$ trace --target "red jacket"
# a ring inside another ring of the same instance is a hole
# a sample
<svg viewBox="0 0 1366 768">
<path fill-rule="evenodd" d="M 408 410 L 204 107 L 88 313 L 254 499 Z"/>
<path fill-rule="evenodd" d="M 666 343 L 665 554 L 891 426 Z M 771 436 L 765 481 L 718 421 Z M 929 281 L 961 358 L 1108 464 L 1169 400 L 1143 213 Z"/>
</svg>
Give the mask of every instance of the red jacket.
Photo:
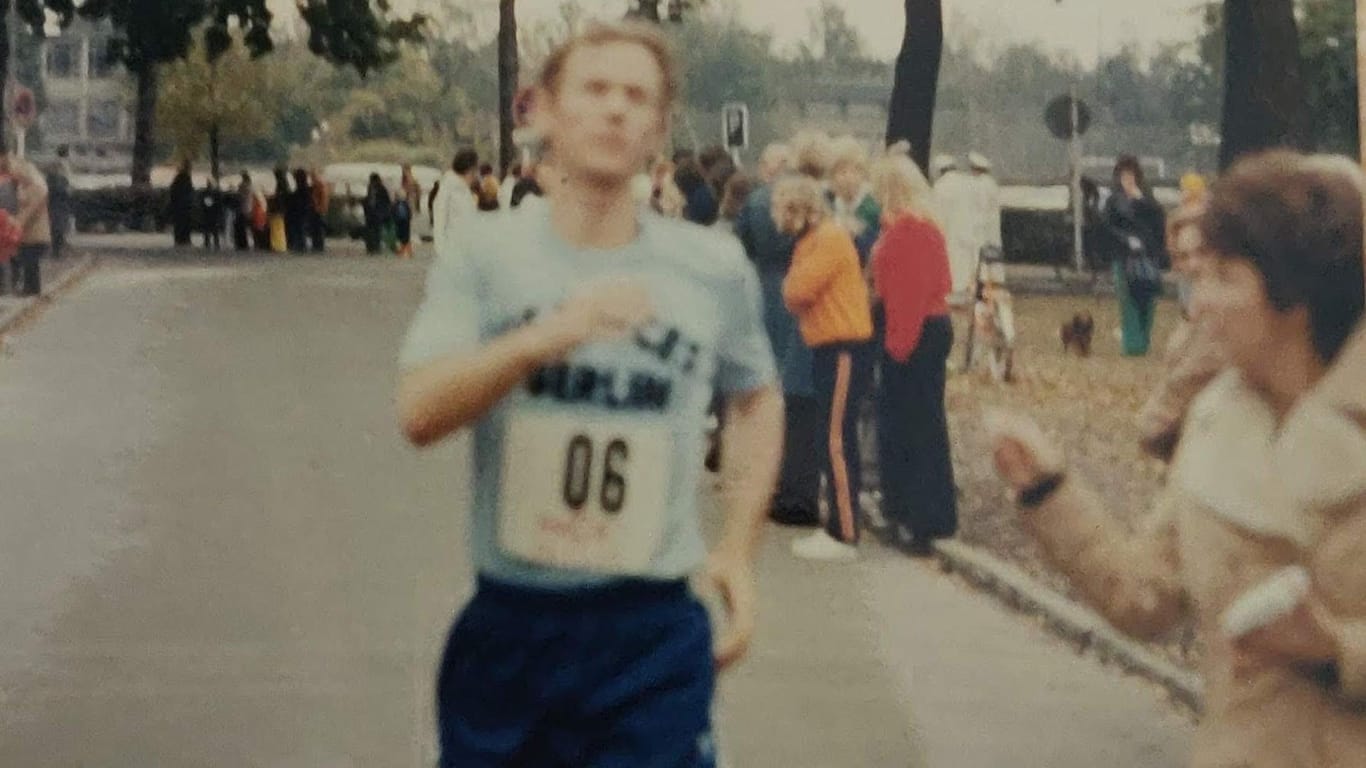
<svg viewBox="0 0 1366 768">
<path fill-rule="evenodd" d="M 925 320 L 931 317 L 948 315 L 947 297 L 952 289 L 945 238 L 935 223 L 909 213 L 885 217 L 880 237 L 874 247 L 872 260 L 875 291 L 882 301 L 886 317 L 885 350 L 897 362 L 906 362 L 918 346 Z"/>
</svg>

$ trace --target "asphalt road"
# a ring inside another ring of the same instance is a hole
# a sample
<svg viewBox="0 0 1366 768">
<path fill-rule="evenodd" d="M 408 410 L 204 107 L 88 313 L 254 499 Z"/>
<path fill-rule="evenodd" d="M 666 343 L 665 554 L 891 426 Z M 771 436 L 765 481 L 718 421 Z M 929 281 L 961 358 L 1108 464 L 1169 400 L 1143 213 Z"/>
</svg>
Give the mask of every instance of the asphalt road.
<svg viewBox="0 0 1366 768">
<path fill-rule="evenodd" d="M 262 257 L 212 261 L 113 257 L 13 338 L 0 362 L 0 748 L 0 766 L 256 766 L 316 768 L 431 765 L 433 671 L 450 617 L 472 588 L 464 542 L 468 445 L 458 440 L 421 455 L 405 446 L 394 424 L 392 397 L 396 346 L 420 294 L 424 263 L 360 257 Z M 752 658 L 723 682 L 719 711 L 721 745 L 736 768 L 904 766 L 1149 768 L 1182 765 L 1192 726 L 1149 685 L 1102 668 L 929 566 L 874 548 L 856 565 L 795 563 L 785 552 L 792 532 L 774 531 L 761 564 L 763 624 Z"/>
</svg>

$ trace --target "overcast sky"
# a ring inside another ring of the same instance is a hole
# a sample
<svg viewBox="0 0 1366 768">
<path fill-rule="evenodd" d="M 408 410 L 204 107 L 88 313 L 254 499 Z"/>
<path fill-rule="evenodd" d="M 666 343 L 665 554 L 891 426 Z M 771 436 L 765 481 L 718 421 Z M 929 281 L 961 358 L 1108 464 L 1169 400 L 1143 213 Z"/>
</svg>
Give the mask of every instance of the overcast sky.
<svg viewBox="0 0 1366 768">
<path fill-rule="evenodd" d="M 1094 62 L 1098 50 L 1116 50 L 1126 42 L 1134 42 L 1149 52 L 1161 43 L 1192 41 L 1199 30 L 1198 9 L 1205 0 L 1141 0 L 1135 3 L 1110 0 L 943 0 L 949 37 L 953 41 L 963 33 L 965 24 L 980 30 L 983 44 L 997 47 L 1018 41 L 1039 43 L 1049 50 L 1069 52 L 1085 63 Z M 809 28 L 808 11 L 818 6 L 820 0 L 708 0 L 715 14 L 733 7 L 747 27 L 772 31 L 779 51 L 789 49 L 806 37 Z M 904 20 L 901 0 L 839 0 L 852 24 L 860 30 L 874 55 L 887 59 L 894 57 L 899 47 Z M 497 0 L 405 0 L 409 8 L 427 9 L 444 2 L 478 9 L 482 29 L 490 34 L 497 24 Z M 517 0 L 518 18 L 527 21 L 557 17 L 562 0 Z M 590 13 L 620 18 L 628 0 L 580 0 L 580 5 Z M 294 0 L 272 0 L 272 5 L 285 14 Z"/>
</svg>

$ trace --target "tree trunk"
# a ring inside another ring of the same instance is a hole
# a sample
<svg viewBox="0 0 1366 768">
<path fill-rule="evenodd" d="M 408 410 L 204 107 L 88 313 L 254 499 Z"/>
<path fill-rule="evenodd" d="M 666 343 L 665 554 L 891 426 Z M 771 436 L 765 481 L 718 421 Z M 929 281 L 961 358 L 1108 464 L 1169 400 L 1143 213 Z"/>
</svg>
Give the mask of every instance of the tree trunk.
<svg viewBox="0 0 1366 768">
<path fill-rule="evenodd" d="M 1362 146 L 1359 150 L 1359 160 L 1366 165 L 1366 46 L 1361 42 L 1366 34 L 1366 3 L 1359 0 L 1356 5 L 1356 15 L 1357 55 L 1356 70 L 1358 81 L 1358 137 Z"/>
<path fill-rule="evenodd" d="M 147 64 L 135 73 L 137 84 L 135 128 L 132 163 L 131 182 L 135 188 L 147 188 L 151 186 L 151 171 L 153 163 L 155 120 L 158 80 L 158 72 L 155 64 Z"/>
<path fill-rule="evenodd" d="M 516 148 L 513 141 L 514 119 L 513 110 L 518 84 L 519 62 L 515 0 L 500 0 L 499 8 L 500 16 L 498 43 L 499 109 L 499 146 L 500 176 L 506 176 L 516 156 Z"/>
<path fill-rule="evenodd" d="M 0 146 L 13 149 L 10 142 L 11 133 L 8 116 L 9 96 L 7 85 L 9 81 L 11 58 L 11 51 L 9 31 L 10 20 L 11 0 L 0 0 Z"/>
<path fill-rule="evenodd" d="M 1273 147 L 1308 148 L 1308 138 L 1297 25 L 1294 14 L 1294 0 L 1224 0 L 1226 56 L 1220 168 L 1226 168 L 1242 155 Z"/>
<path fill-rule="evenodd" d="M 905 29 L 902 46 L 896 61 L 894 83 L 890 101 L 888 125 L 886 138 L 888 145 L 904 140 L 910 141 L 912 159 L 928 176 L 933 123 L 943 44 L 943 23 L 942 0 L 905 0 Z"/>
<path fill-rule="evenodd" d="M 209 148 L 212 178 L 216 180 L 221 178 L 220 163 L 220 127 L 216 122 L 209 128 Z"/>
</svg>

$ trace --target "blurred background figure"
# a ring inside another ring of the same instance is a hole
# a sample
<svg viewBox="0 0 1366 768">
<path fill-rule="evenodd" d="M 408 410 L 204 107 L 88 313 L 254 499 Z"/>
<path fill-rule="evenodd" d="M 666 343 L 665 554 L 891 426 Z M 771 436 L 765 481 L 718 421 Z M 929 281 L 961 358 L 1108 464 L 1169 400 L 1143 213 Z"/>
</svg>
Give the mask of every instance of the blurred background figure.
<svg viewBox="0 0 1366 768">
<path fill-rule="evenodd" d="M 1167 259 L 1165 254 L 1166 214 L 1146 184 L 1143 170 L 1136 157 L 1126 154 L 1118 158 L 1113 172 L 1114 188 L 1106 203 L 1105 220 L 1118 247 L 1113 266 L 1116 295 L 1120 305 L 1122 354 L 1126 356 L 1144 356 L 1149 350 L 1156 303 L 1162 289 L 1160 270 Z"/>
<path fill-rule="evenodd" d="M 975 216 L 977 198 L 972 180 L 957 168 L 957 160 L 947 155 L 940 155 L 934 161 L 933 166 L 937 175 L 934 186 L 935 206 L 940 216 L 949 254 L 952 291 L 955 303 L 971 304 L 973 298 L 970 294 L 975 281 L 974 272 L 978 257 Z"/>
<path fill-rule="evenodd" d="M 216 179 L 209 178 L 198 196 L 200 229 L 203 239 L 203 247 L 207 250 L 217 251 L 221 249 L 221 238 L 225 223 L 225 204 Z"/>
<path fill-rule="evenodd" d="M 383 230 L 389 223 L 393 206 L 391 197 L 378 173 L 372 173 L 370 178 L 363 204 L 363 210 L 365 233 L 364 237 L 367 254 L 374 255 L 380 253 L 383 240 Z"/>
</svg>

